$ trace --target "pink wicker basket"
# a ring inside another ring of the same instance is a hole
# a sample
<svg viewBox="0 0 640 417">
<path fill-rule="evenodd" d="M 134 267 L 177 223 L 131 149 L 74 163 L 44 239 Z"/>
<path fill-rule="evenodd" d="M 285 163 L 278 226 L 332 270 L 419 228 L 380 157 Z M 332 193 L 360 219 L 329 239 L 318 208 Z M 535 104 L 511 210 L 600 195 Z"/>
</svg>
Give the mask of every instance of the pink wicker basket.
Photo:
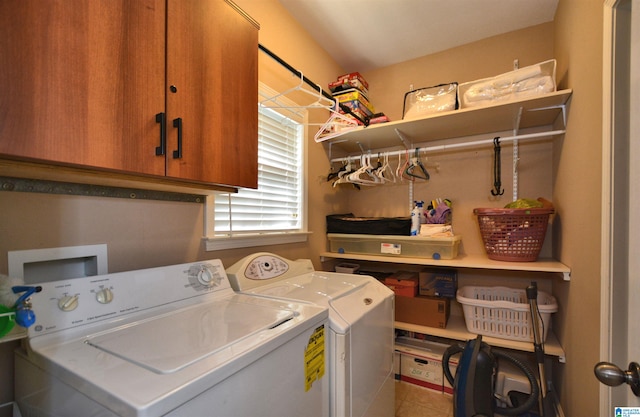
<svg viewBox="0 0 640 417">
<path fill-rule="evenodd" d="M 536 261 L 545 238 L 549 217 L 555 211 L 551 208 L 506 209 L 492 208 L 476 208 L 473 213 L 477 215 L 479 227 L 487 254 L 490 259 L 502 261 Z"/>
</svg>

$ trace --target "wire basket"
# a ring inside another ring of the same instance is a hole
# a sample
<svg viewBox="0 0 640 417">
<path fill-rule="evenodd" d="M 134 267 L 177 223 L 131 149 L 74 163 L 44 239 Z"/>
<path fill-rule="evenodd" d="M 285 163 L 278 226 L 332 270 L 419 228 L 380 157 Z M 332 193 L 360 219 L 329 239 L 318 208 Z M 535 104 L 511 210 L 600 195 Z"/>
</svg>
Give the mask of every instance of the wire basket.
<svg viewBox="0 0 640 417">
<path fill-rule="evenodd" d="M 467 330 L 472 333 L 519 341 L 529 341 L 533 342 L 534 338 L 529 304 L 526 295 L 526 291 L 505 287 L 489 287 L 465 286 L 458 290 L 456 298 L 462 305 Z M 537 304 L 543 324 L 542 341 L 546 340 L 547 334 L 550 327 L 550 315 L 558 310 L 557 302 L 554 297 L 542 291 L 538 291 Z"/>
<path fill-rule="evenodd" d="M 486 252 L 490 259 L 502 261 L 536 261 L 542 247 L 545 237 L 550 215 L 554 213 L 554 209 L 542 208 L 512 209 L 498 209 L 476 208 L 473 213 L 477 215 L 480 231 Z"/>
</svg>

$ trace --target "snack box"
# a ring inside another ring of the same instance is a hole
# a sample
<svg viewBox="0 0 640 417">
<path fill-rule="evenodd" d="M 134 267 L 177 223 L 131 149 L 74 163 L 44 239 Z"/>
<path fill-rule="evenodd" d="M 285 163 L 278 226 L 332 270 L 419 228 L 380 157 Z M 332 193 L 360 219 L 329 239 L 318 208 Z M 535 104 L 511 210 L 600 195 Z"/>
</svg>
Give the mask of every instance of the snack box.
<svg viewBox="0 0 640 417">
<path fill-rule="evenodd" d="M 372 114 L 370 110 L 364 105 L 360 102 L 356 100 L 353 101 L 343 102 L 341 104 L 349 108 L 352 113 L 356 114 L 364 120 L 364 118 L 370 118 Z M 340 109 L 341 114 L 349 114 Z"/>
<path fill-rule="evenodd" d="M 356 78 L 356 79 L 345 80 L 335 81 L 328 84 L 328 86 L 332 94 L 339 94 L 340 92 L 355 88 L 362 92 L 366 95 L 368 95 L 368 90 L 360 80 Z"/>
<path fill-rule="evenodd" d="M 391 120 L 383 113 L 377 113 L 373 115 L 369 121 L 369 124 L 376 124 L 389 122 Z"/>
<path fill-rule="evenodd" d="M 369 87 L 368 83 L 364 78 L 359 72 L 354 72 L 350 73 L 341 75 L 337 78 L 337 81 L 343 81 L 357 80 L 364 85 L 367 90 Z"/>
<path fill-rule="evenodd" d="M 333 97 L 337 99 L 339 103 L 349 105 L 351 108 L 350 104 L 355 105 L 361 108 L 367 112 L 369 116 L 375 115 L 375 110 L 367 98 L 364 94 L 358 90 L 352 89 L 333 96 Z"/>
</svg>

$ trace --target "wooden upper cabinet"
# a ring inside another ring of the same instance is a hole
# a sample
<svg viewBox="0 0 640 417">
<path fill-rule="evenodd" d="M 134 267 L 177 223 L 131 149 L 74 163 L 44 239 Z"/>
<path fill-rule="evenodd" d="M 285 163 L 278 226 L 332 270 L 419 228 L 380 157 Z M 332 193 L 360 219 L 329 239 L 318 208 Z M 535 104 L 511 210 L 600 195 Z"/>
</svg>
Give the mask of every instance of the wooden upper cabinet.
<svg viewBox="0 0 640 417">
<path fill-rule="evenodd" d="M 154 148 L 159 140 L 160 126 L 155 123 L 155 114 L 164 112 L 165 0 L 118 2 L 106 0 L 73 0 L 45 1 L 3 0 L 0 5 L 0 85 L 0 155 L 156 175 L 165 175 L 164 158 L 154 158 Z"/>
<path fill-rule="evenodd" d="M 258 90 L 258 25 L 232 3 L 221 0 L 204 0 L 198 1 L 168 0 L 167 38 L 167 89 L 168 143 L 167 176 L 245 187 L 257 188 L 257 176 L 258 116 L 257 112 Z M 178 150 L 178 126 L 181 121 L 181 157 L 174 157 L 174 152 Z"/>
<path fill-rule="evenodd" d="M 167 176 L 189 182 L 257 187 L 257 79 L 258 25 L 227 0 L 135 0 L 116 2 L 109 0 L 1 0 L 0 5 L 0 144 L 0 157 L 42 161 L 153 176 Z M 182 122 L 182 155 L 174 158 L 178 145 L 177 118 Z M 165 153 L 157 152 L 161 147 L 162 116 L 165 120 Z"/>
</svg>

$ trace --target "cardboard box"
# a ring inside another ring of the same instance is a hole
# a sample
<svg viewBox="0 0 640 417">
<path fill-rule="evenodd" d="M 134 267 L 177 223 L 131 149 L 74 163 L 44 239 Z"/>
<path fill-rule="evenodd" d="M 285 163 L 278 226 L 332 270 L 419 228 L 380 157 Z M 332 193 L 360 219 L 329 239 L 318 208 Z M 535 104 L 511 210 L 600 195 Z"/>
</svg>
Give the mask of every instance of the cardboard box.
<svg viewBox="0 0 640 417">
<path fill-rule="evenodd" d="M 457 284 L 457 272 L 455 269 L 443 268 L 435 268 L 431 269 L 425 269 L 419 273 L 419 295 L 434 296 L 452 298 L 456 298 Z"/>
<path fill-rule="evenodd" d="M 385 279 L 384 284 L 392 290 L 393 290 L 395 295 L 400 296 L 409 297 L 413 297 L 417 296 L 418 292 L 418 286 L 417 279 L 415 280 L 409 279 L 405 280 L 401 280 L 389 277 Z"/>
<path fill-rule="evenodd" d="M 402 322 L 415 324 L 429 327 L 446 328 L 450 310 L 450 299 L 446 298 L 422 296 L 411 297 L 399 296 L 395 296 L 395 320 Z"/>
<path fill-rule="evenodd" d="M 332 94 L 338 94 L 339 92 L 355 88 L 361 91 L 366 95 L 368 95 L 368 89 L 359 79 L 355 78 L 353 79 L 346 79 L 332 82 L 328 84 L 329 89 Z"/>
<path fill-rule="evenodd" d="M 437 392 L 443 392 L 443 386 L 442 381 L 443 375 L 441 361 L 434 357 L 429 357 L 415 356 L 403 353 L 401 356 L 401 381 L 410 383 L 424 387 Z"/>
<path fill-rule="evenodd" d="M 418 385 L 439 392 L 443 392 L 444 386 L 444 375 L 442 367 L 442 357 L 448 346 L 444 344 L 409 338 L 401 337 L 396 339 L 395 350 L 401 354 L 401 364 L 400 369 L 402 381 Z"/>
<path fill-rule="evenodd" d="M 351 73 L 340 75 L 337 79 L 337 81 L 341 81 L 343 82 L 346 80 L 352 80 L 356 79 L 364 85 L 367 90 L 369 87 L 368 83 L 364 78 L 359 72 L 353 72 Z"/>
<path fill-rule="evenodd" d="M 415 339 L 407 337 L 398 337 L 395 342 L 395 353 L 402 355 L 411 355 L 418 357 L 430 358 L 434 362 L 439 361 L 442 380 L 442 392 L 446 395 L 453 395 L 453 388 L 444 375 L 442 364 L 442 358 L 446 350 L 449 346 L 445 344 L 434 342 Z M 404 379 L 402 379 L 402 368 L 400 368 L 401 374 L 400 379 L 410 383 L 414 383 L 421 386 L 424 386 L 419 377 L 409 375 L 413 372 L 419 374 L 420 368 L 410 363 L 405 363 L 405 367 L 409 366 L 409 369 L 405 369 Z M 455 376 L 456 371 L 459 361 L 460 353 L 449 357 L 449 368 L 452 376 Z M 430 383 L 434 383 L 439 377 L 435 374 L 431 376 Z"/>
</svg>

